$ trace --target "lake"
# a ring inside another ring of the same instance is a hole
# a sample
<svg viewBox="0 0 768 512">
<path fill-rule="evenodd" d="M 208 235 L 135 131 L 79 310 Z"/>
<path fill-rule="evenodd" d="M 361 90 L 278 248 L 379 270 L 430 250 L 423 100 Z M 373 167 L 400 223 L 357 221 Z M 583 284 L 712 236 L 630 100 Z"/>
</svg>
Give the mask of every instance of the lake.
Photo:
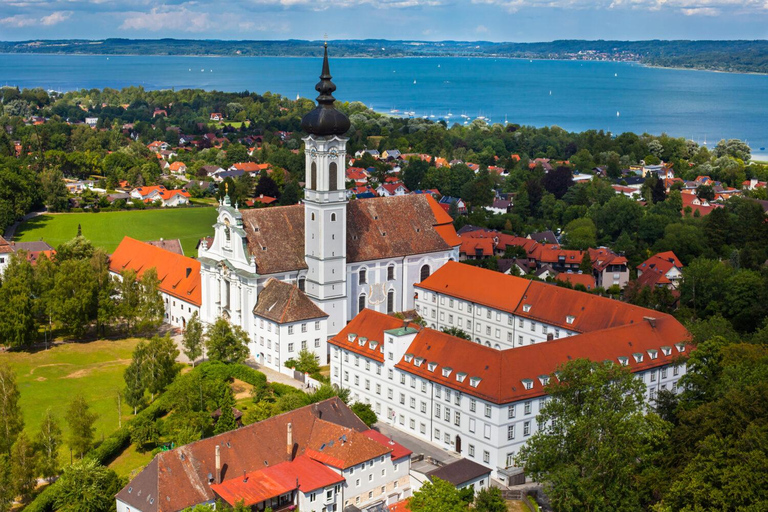
<svg viewBox="0 0 768 512">
<path fill-rule="evenodd" d="M 768 76 L 651 68 L 632 63 L 470 58 L 444 58 L 335 59 L 331 55 L 331 71 L 338 88 L 336 97 L 345 101 L 360 101 L 380 112 L 429 117 L 461 123 L 482 116 L 497 124 L 506 122 L 540 126 L 556 125 L 571 131 L 602 129 L 617 134 L 627 131 L 685 137 L 712 147 L 722 138 L 738 138 L 747 141 L 756 154 L 768 155 L 757 148 L 768 146 Z M 189 88 L 280 93 L 290 98 L 316 96 L 314 88 L 321 65 L 320 58 L 242 57 L 110 56 L 0 54 L 0 85 L 65 90 L 139 85 L 148 89 Z"/>
</svg>

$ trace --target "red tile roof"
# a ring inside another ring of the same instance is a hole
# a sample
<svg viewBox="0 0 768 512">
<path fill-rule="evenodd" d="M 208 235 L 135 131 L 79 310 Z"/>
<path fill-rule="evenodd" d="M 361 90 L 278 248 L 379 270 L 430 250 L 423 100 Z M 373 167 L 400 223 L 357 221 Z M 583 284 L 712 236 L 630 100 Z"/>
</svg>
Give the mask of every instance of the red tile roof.
<svg viewBox="0 0 768 512">
<path fill-rule="evenodd" d="M 270 164 L 264 163 L 266 164 L 259 164 L 252 162 L 240 162 L 232 165 L 237 169 L 246 172 L 253 172 L 251 173 L 259 172 L 263 170 L 266 170 L 270 168 Z"/>
<path fill-rule="evenodd" d="M 449 261 L 425 280 L 415 285 L 417 289 L 423 289 L 460 298 L 475 303 L 506 311 L 512 312 L 525 294 L 531 281 L 524 279 L 461 263 Z"/>
<path fill-rule="evenodd" d="M 673 348 L 667 357 L 661 347 L 670 347 L 689 340 L 690 335 L 680 322 L 668 315 L 655 315 L 653 320 L 645 320 L 612 328 L 521 347 L 499 350 L 428 328 L 419 331 L 408 348 L 403 359 L 396 364 L 396 368 L 445 386 L 494 403 L 503 404 L 545 395 L 544 386 L 539 377 L 552 375 L 559 365 L 570 360 L 582 358 L 597 361 L 609 360 L 618 364 L 620 356 L 628 358 L 627 365 L 632 373 L 673 363 L 681 353 L 678 348 Z M 375 322 L 377 318 L 386 315 L 366 309 L 357 316 L 364 317 L 361 322 Z M 344 341 L 349 331 L 349 325 L 331 340 L 332 344 L 347 347 Z M 639 363 L 632 357 L 637 352 L 645 355 Z M 657 357 L 652 360 L 647 351 L 656 351 Z M 384 338 L 381 331 L 372 335 L 378 338 Z M 429 363 L 437 363 L 431 372 Z M 527 390 L 524 380 L 531 381 Z M 443 369 L 451 370 L 445 377 Z"/>
<path fill-rule="evenodd" d="M 224 481 L 220 484 L 215 484 L 210 487 L 214 492 L 232 506 L 242 500 L 245 506 L 251 506 L 297 489 L 306 494 L 315 490 L 331 486 L 345 481 L 344 477 L 321 463 L 317 462 L 306 455 L 302 455 L 291 461 L 283 462 L 274 466 L 264 468 Z"/>
<path fill-rule="evenodd" d="M 573 285 L 582 284 L 588 290 L 595 288 L 596 284 L 593 275 L 590 273 L 582 273 L 582 274 L 566 272 L 560 272 L 555 279 L 559 281 L 571 283 L 569 284 Z"/>
<path fill-rule="evenodd" d="M 411 512 L 409 505 L 410 497 L 409 499 L 403 500 L 395 503 L 388 506 L 388 512 Z"/>
<path fill-rule="evenodd" d="M 364 432 L 362 434 L 384 446 L 393 450 L 390 455 L 393 460 L 398 460 L 404 457 L 409 457 L 413 452 L 391 439 L 377 431 L 371 429 Z"/>
<path fill-rule="evenodd" d="M 201 306 L 201 287 L 200 264 L 197 260 L 177 254 L 138 240 L 125 236 L 110 258 L 110 272 L 119 273 L 125 269 L 131 269 L 137 272 L 137 277 L 141 277 L 145 271 L 151 268 L 155 268 L 159 279 L 161 291 L 197 306 Z"/>
<path fill-rule="evenodd" d="M 638 284 L 642 286 L 653 286 L 670 284 L 671 281 L 665 276 L 674 266 L 682 271 L 683 265 L 677 257 L 671 250 L 654 255 L 636 267 L 640 274 L 637 280 Z"/>
</svg>

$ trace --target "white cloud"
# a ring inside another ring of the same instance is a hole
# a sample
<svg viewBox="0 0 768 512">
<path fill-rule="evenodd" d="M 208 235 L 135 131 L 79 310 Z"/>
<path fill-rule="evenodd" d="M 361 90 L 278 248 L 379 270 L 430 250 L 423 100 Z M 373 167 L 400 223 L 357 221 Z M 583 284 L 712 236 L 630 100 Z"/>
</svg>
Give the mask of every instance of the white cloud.
<svg viewBox="0 0 768 512">
<path fill-rule="evenodd" d="M 625 9 L 655 11 L 665 10 L 676 11 L 688 16 L 715 16 L 726 10 L 735 13 L 757 12 L 768 15 L 768 3 L 764 0 L 471 0 L 472 3 L 494 5 L 505 8 L 508 12 L 515 12 L 524 8 L 551 8 L 588 10 L 597 9 Z"/>
<path fill-rule="evenodd" d="M 478 25 L 475 30 L 475 32 L 483 34 L 486 33 L 488 33 L 488 29 L 486 26 L 482 25 Z"/>
<path fill-rule="evenodd" d="M 244 20 L 242 15 L 230 13 L 212 13 L 190 9 L 186 6 L 195 7 L 196 2 L 189 2 L 184 5 L 155 7 L 148 12 L 132 12 L 124 13 L 124 19 L 119 28 L 123 30 L 158 32 L 164 32 L 168 37 L 173 37 L 174 33 L 218 33 L 226 31 L 287 33 L 290 29 L 290 24 L 286 22 L 277 23 L 271 22 L 257 22 Z"/>
<path fill-rule="evenodd" d="M 46 16 L 42 17 L 40 21 L 43 25 L 48 26 L 52 26 L 67 20 L 72 16 L 72 11 L 58 11 Z"/>
<path fill-rule="evenodd" d="M 18 15 L 2 18 L 0 18 L 0 25 L 2 25 L 14 28 L 19 28 L 42 25 L 43 26 L 52 26 L 60 23 L 70 18 L 73 12 L 69 11 L 56 11 L 49 15 L 38 18 L 30 16 Z"/>
</svg>

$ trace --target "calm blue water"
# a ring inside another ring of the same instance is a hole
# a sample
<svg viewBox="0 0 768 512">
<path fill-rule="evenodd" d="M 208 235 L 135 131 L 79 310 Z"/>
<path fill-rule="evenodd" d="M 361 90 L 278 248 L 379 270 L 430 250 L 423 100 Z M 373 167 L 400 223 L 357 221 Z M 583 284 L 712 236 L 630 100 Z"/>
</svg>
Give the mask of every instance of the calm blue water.
<svg viewBox="0 0 768 512">
<path fill-rule="evenodd" d="M 568 130 L 603 129 L 616 133 L 628 131 L 681 136 L 712 146 L 721 138 L 741 138 L 756 150 L 768 146 L 768 76 L 733 74 L 648 68 L 628 63 L 449 58 L 331 59 L 331 70 L 338 88 L 337 99 L 363 102 L 380 112 L 412 111 L 418 116 L 451 117 L 450 122 L 465 122 L 462 114 L 472 118 L 484 116 L 495 122 L 510 122 L 540 126 L 557 125 Z M 219 58 L 193 57 L 0 55 L 0 85 L 66 90 L 141 85 L 148 89 L 197 88 L 236 91 L 275 92 L 294 98 L 298 95 L 314 98 L 321 62 L 318 58 Z"/>
</svg>

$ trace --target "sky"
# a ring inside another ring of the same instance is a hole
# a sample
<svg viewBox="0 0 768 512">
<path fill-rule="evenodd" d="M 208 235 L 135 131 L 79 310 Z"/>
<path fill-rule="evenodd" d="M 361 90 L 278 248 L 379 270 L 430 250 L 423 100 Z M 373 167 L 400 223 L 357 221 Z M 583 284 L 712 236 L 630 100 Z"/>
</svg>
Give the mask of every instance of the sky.
<svg viewBox="0 0 768 512">
<path fill-rule="evenodd" d="M 136 38 L 255 39 L 343 39 L 471 40 L 529 42 L 562 39 L 605 39 L 628 40 L 661 39 L 768 39 L 768 0 L 295 0 L 21 0 L 0 0 L 0 40 Z"/>
</svg>

